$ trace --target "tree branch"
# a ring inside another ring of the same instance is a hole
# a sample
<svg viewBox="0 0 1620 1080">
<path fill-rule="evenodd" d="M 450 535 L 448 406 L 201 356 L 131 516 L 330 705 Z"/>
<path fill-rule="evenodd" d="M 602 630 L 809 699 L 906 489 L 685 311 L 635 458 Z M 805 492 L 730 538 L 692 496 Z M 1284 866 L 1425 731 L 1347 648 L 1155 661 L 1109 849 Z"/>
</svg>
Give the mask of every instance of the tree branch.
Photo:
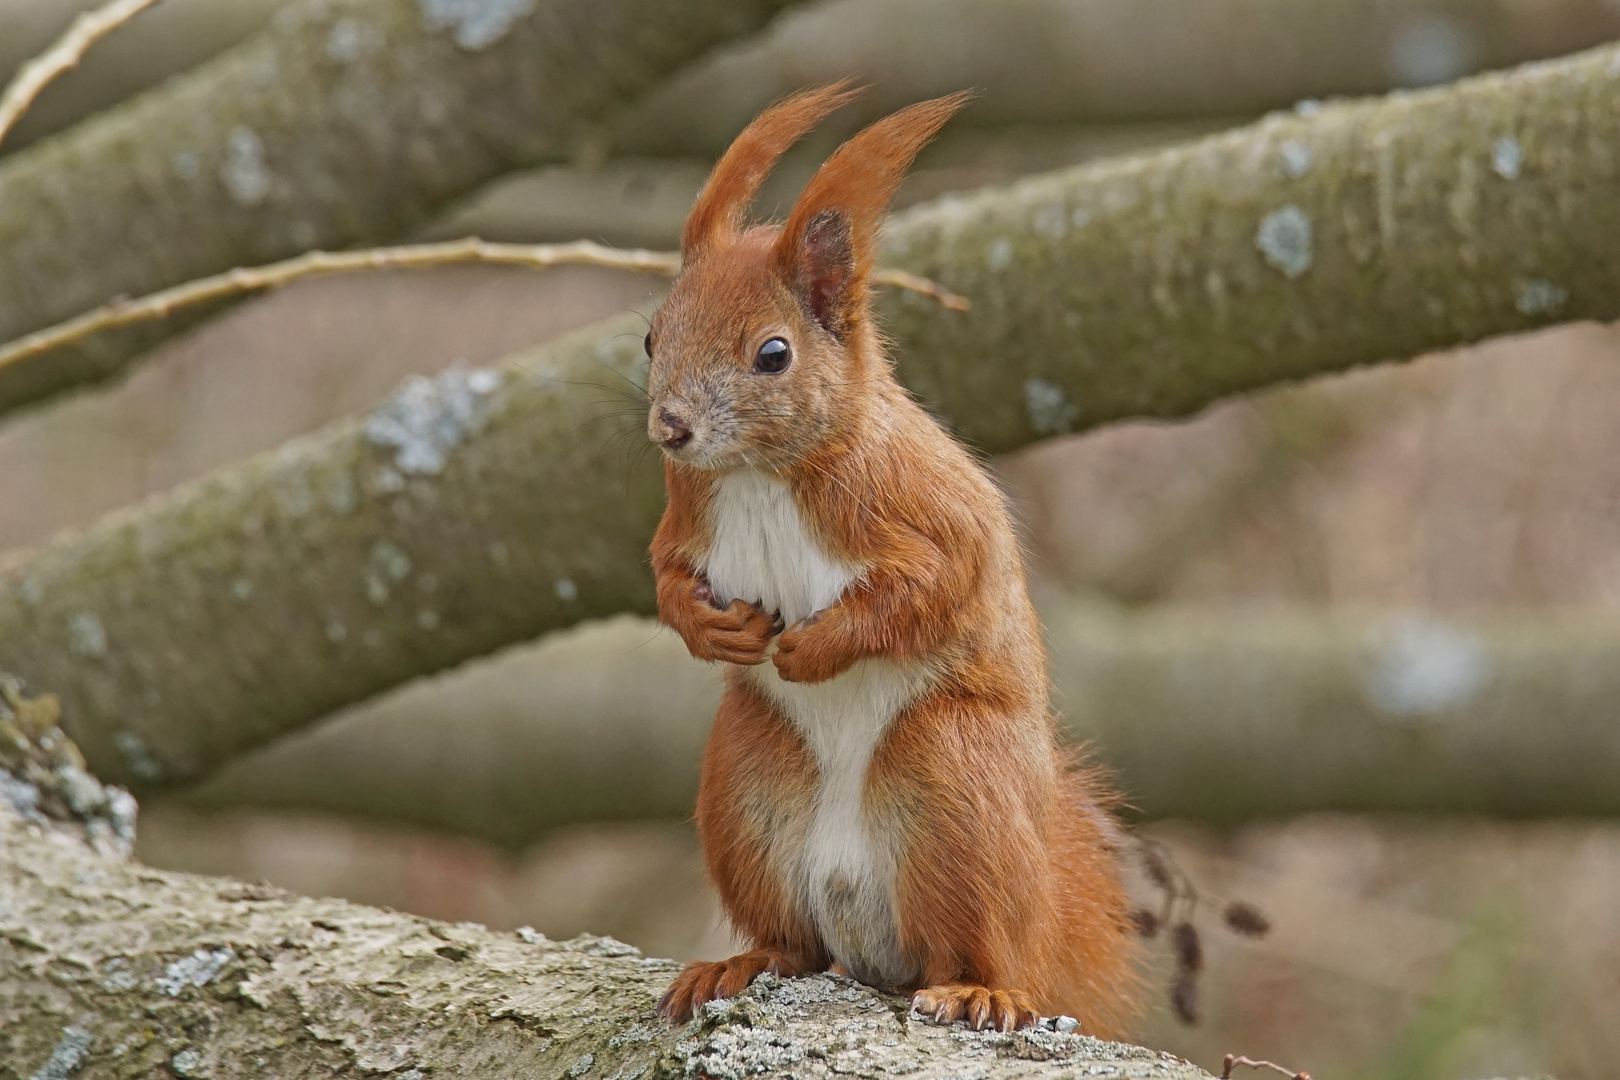
<svg viewBox="0 0 1620 1080">
<path fill-rule="evenodd" d="M 113 0 L 105 6 L 77 17 L 66 34 L 45 53 L 22 67 L 0 95 L 0 143 L 4 139 L 45 87 L 62 74 L 76 66 L 95 43 L 160 0 Z"/>
<path fill-rule="evenodd" d="M 655 1015 L 654 1003 L 680 965 L 647 958 L 612 939 L 585 937 L 558 944 L 533 934 L 492 932 L 334 901 L 297 898 L 268 887 L 154 870 L 96 855 L 69 826 L 28 824 L 0 801 L 0 1075 L 103 1078 L 172 1074 L 262 1080 L 356 1072 L 496 1078 L 743 1076 L 825 1077 L 828 1073 L 897 1071 L 922 1076 L 975 1074 L 988 1080 L 1067 1076 L 1094 1070 L 1149 1079 L 1199 1080 L 1208 1074 L 1170 1055 L 1051 1030 L 1006 1035 L 945 1029 L 907 1016 L 904 1004 L 832 975 L 787 981 L 768 978 L 684 1028 L 672 1030 Z"/>
<path fill-rule="evenodd" d="M 532 4 L 425 4 L 417 0 L 305 0 L 280 13 L 269 29 L 194 71 L 84 124 L 72 134 L 0 160 L 0 339 L 11 340 L 103 304 L 112 296 L 141 295 L 243 265 L 270 263 L 315 248 L 339 249 L 404 234 L 448 201 L 517 166 L 572 156 L 607 116 L 716 44 L 758 30 L 791 0 L 539 0 Z M 151 327 L 103 336 L 47 361 L 11 365 L 0 377 L 0 412 L 114 373 L 154 335 Z"/>
<path fill-rule="evenodd" d="M 1242 615 L 1174 609 L 1124 613 L 1067 601 L 1042 608 L 1057 699 L 1070 736 L 1095 746 L 1100 762 L 1116 771 L 1131 806 L 1143 815 L 1232 823 L 1319 812 L 1440 813 L 1554 817 L 1620 815 L 1620 754 L 1613 737 L 1614 702 L 1620 699 L 1620 629 L 1610 617 L 1529 615 L 1466 619 L 1295 611 Z M 614 820 L 677 819 L 689 816 L 720 689 L 716 672 L 691 660 L 681 643 L 647 620 L 625 618 L 585 627 L 432 682 L 416 685 L 233 762 L 182 798 L 188 805 L 313 810 L 455 833 L 519 851 L 558 826 Z"/>
<path fill-rule="evenodd" d="M 166 318 L 180 310 L 231 297 L 278 288 L 303 278 L 371 270 L 418 269 L 465 263 L 478 263 L 540 269 L 569 265 L 587 265 L 673 277 L 680 268 L 680 253 L 611 248 L 588 240 L 542 245 L 502 244 L 471 237 L 454 241 L 334 253 L 315 251 L 270 266 L 237 269 L 137 299 L 117 301 L 0 347 L 0 370 L 65 347 L 102 331 Z M 901 270 L 879 269 L 872 275 L 875 283 L 905 289 L 934 300 L 948 310 L 967 311 L 969 302 L 925 278 Z"/>
<path fill-rule="evenodd" d="M 940 281 L 974 302 L 965 314 L 907 295 L 883 303 L 903 379 L 973 443 L 994 452 L 1130 415 L 1179 416 L 1227 394 L 1566 319 L 1620 316 L 1620 270 L 1606 239 L 1620 230 L 1620 50 L 1612 48 L 1448 88 L 1286 117 L 1161 154 L 1064 172 L 913 209 L 891 221 L 885 263 Z M 36 684 L 59 688 L 90 760 L 117 780 L 184 778 L 386 688 L 589 617 L 651 609 L 643 554 L 663 501 L 655 463 L 610 449 L 615 432 L 640 447 L 643 320 L 627 315 L 517 359 L 514 369 L 413 381 L 390 404 L 57 541 L 0 576 L 0 657 Z"/>
</svg>

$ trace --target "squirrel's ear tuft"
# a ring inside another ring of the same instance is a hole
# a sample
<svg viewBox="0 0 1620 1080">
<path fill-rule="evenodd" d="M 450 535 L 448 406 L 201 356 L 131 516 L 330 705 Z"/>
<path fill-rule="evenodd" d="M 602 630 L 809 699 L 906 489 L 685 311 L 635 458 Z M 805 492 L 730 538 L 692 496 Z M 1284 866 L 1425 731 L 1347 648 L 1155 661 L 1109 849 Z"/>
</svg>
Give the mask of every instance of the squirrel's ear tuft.
<svg viewBox="0 0 1620 1080">
<path fill-rule="evenodd" d="M 797 93 L 774 104 L 758 116 L 740 133 L 714 168 L 685 223 L 682 240 L 682 253 L 689 260 L 717 237 L 737 234 L 741 229 L 747 207 L 781 156 L 824 118 L 860 95 L 861 89 L 852 89 L 847 81 Z"/>
<path fill-rule="evenodd" d="M 841 146 L 816 173 L 799 198 L 777 242 L 777 257 L 782 271 L 796 289 L 812 317 L 842 341 L 865 309 L 868 282 L 875 258 L 876 235 L 888 206 L 917 153 L 937 134 L 944 124 L 973 98 L 971 92 L 963 92 L 912 105 L 870 125 Z"/>
</svg>

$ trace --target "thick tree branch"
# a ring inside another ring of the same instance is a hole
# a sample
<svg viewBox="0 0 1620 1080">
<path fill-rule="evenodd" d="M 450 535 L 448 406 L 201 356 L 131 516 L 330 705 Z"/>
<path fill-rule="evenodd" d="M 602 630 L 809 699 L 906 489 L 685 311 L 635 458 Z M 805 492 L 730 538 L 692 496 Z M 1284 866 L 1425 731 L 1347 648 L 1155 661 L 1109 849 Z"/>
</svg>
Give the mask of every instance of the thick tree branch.
<svg viewBox="0 0 1620 1080">
<path fill-rule="evenodd" d="M 125 295 L 141 295 L 240 265 L 269 263 L 315 247 L 336 248 L 403 234 L 447 201 L 516 166 L 573 155 L 607 115 L 716 44 L 759 29 L 790 0 L 545 0 L 527 4 L 409 0 L 307 0 L 281 12 L 267 31 L 188 74 L 84 125 L 76 132 L 0 161 L 0 339 L 13 339 Z M 127 330 L 0 374 L 0 412 L 115 372 L 151 334 Z"/>
<path fill-rule="evenodd" d="M 974 301 L 970 313 L 943 312 L 931 300 L 901 297 L 884 303 L 905 380 L 973 442 L 994 451 L 1129 415 L 1178 416 L 1234 392 L 1566 319 L 1620 316 L 1620 272 L 1607 239 L 1620 230 L 1620 49 L 1605 50 L 1438 90 L 1286 117 L 1155 156 L 1063 172 L 911 210 L 892 221 L 886 262 L 940 281 Z M 117 780 L 184 778 L 388 687 L 588 617 L 650 609 L 643 550 L 663 500 L 655 464 L 621 448 L 639 446 L 642 319 L 624 316 L 522 358 L 508 373 L 448 373 L 435 382 L 415 381 L 385 407 L 59 540 L 5 573 L 0 598 L 0 662 L 62 693 L 89 759 Z"/>
<path fill-rule="evenodd" d="M 1289 611 L 1246 615 L 1178 609 L 1125 613 L 1067 601 L 1043 609 L 1057 700 L 1071 736 L 1094 745 L 1099 761 L 1116 771 L 1131 806 L 1147 818 L 1180 817 L 1228 823 L 1316 812 L 1396 812 L 1558 817 L 1620 815 L 1620 751 L 1612 734 L 1620 684 L 1620 625 L 1601 615 L 1521 615 L 1466 619 Z M 693 804 L 702 749 L 719 699 L 718 673 L 690 659 L 681 643 L 646 620 L 626 619 L 588 626 L 431 683 L 409 687 L 321 727 L 235 761 L 183 798 L 191 805 L 310 809 L 467 835 L 518 851 L 558 826 L 587 822 L 686 817 Z"/>
<path fill-rule="evenodd" d="M 1160 153 L 1065 171 L 914 208 L 894 221 L 887 261 L 937 280 L 973 301 L 973 316 L 947 319 L 902 298 L 887 303 L 887 329 L 900 343 L 900 374 L 909 387 L 942 410 L 965 437 L 991 453 L 1128 416 L 1185 416 L 1220 396 L 1563 321 L 1620 317 L 1620 267 L 1609 239 L 1620 232 L 1620 154 L 1620 49 L 1608 48 L 1418 93 L 1308 109 Z"/>
<path fill-rule="evenodd" d="M 27 824 L 0 802 L 0 1076 L 104 1078 L 167 1075 L 287 1080 L 352 1072 L 497 1078 L 743 1076 L 811 1077 L 889 1071 L 924 1077 L 1036 1078 L 1086 1074 L 1195 1080 L 1208 1074 L 1170 1055 L 1051 1030 L 1008 1035 L 950 1030 L 908 1018 L 903 1003 L 829 975 L 786 982 L 768 978 L 681 1030 L 658 1020 L 653 1005 L 679 965 L 649 958 L 611 939 L 585 937 L 558 944 L 532 934 L 494 933 L 336 901 L 300 899 L 263 886 L 164 872 L 97 855 L 67 826 Z"/>
</svg>

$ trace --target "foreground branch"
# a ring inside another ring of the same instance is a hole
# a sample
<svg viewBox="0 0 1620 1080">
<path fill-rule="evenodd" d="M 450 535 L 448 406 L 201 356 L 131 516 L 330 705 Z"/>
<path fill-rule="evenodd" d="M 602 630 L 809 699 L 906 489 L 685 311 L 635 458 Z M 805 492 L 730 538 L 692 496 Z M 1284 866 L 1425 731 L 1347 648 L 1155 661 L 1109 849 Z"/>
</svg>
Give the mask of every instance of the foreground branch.
<svg viewBox="0 0 1620 1080">
<path fill-rule="evenodd" d="M 907 294 L 883 302 L 904 380 L 970 440 L 994 452 L 1130 415 L 1179 416 L 1230 393 L 1567 319 L 1620 317 L 1620 270 L 1607 239 L 1620 231 L 1620 49 L 1607 50 L 1435 91 L 1286 117 L 1158 155 L 1064 172 L 917 208 L 892 220 L 885 262 L 939 281 L 974 302 L 965 314 Z M 627 315 L 517 359 L 514 369 L 414 381 L 390 404 L 58 541 L 0 577 L 0 662 L 62 693 L 89 759 L 118 780 L 182 778 L 396 684 L 589 617 L 651 609 L 643 555 L 663 500 L 655 462 L 619 451 L 640 445 L 643 320 Z"/>
<path fill-rule="evenodd" d="M 269 263 L 317 247 L 336 249 L 404 234 L 448 201 L 519 165 L 571 157 L 605 116 L 715 45 L 763 27 L 789 0 L 542 0 L 527 4 L 426 3 L 421 0 L 305 0 L 280 13 L 267 30 L 192 72 L 87 123 L 72 133 L 0 161 L 0 339 L 11 340 L 126 295 L 142 295 L 239 266 Z M 0 375 L 0 412 L 114 373 L 152 334 L 130 330 L 98 338 L 48 361 L 13 365 Z"/>
<path fill-rule="evenodd" d="M 22 67 L 0 95 L 0 143 L 6 136 L 46 86 L 62 74 L 76 66 L 90 48 L 99 40 L 159 0 L 113 0 L 103 7 L 77 17 L 66 34 L 45 53 Z"/>
<path fill-rule="evenodd" d="M 1057 698 L 1070 736 L 1093 744 L 1100 761 L 1116 772 L 1130 805 L 1143 815 L 1232 823 L 1318 812 L 1407 812 L 1549 817 L 1620 815 L 1620 750 L 1613 737 L 1615 702 L 1620 700 L 1620 628 L 1612 617 L 1528 615 L 1469 620 L 1292 612 L 1240 615 L 1173 609 L 1126 614 L 1068 602 L 1043 609 Z M 687 817 L 695 797 L 701 753 L 719 699 L 718 672 L 692 660 L 679 640 L 645 620 L 627 618 L 576 629 L 540 645 L 399 693 L 230 764 L 184 798 L 189 805 L 314 810 L 380 821 L 403 821 L 521 851 L 555 827 L 588 822 Z"/>
<path fill-rule="evenodd" d="M 1048 1030 L 1010 1035 L 949 1030 L 908 1018 L 903 1004 L 831 975 L 785 982 L 769 978 L 685 1028 L 672 1030 L 655 1016 L 654 1002 L 679 967 L 603 937 L 553 943 L 534 934 L 497 933 L 334 901 L 296 898 L 267 887 L 153 870 L 96 855 L 69 827 L 25 824 L 0 800 L 0 1070 L 9 1076 L 101 1078 L 168 1075 L 275 1080 L 354 1073 L 489 1078 L 747 1076 L 823 1077 L 843 1073 L 1028 1078 L 1093 1074 L 1193 1080 L 1208 1075 L 1179 1059 L 1147 1050 Z"/>
</svg>

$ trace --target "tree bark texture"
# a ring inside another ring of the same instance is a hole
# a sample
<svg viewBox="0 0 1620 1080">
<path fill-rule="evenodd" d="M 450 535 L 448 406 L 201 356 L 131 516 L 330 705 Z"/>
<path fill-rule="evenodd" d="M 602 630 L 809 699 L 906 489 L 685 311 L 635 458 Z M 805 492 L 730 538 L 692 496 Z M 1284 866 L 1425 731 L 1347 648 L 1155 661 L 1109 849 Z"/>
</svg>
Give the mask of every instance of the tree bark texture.
<svg viewBox="0 0 1620 1080">
<path fill-rule="evenodd" d="M 1054 1031 L 974 1033 L 909 1019 L 904 1004 L 832 975 L 785 981 L 765 977 L 738 998 L 712 1006 L 690 1026 L 672 1029 L 657 1017 L 653 1005 L 679 966 L 603 937 L 555 943 L 531 933 L 498 933 L 335 901 L 297 898 L 265 886 L 158 871 L 95 854 L 70 825 L 27 823 L 0 806 L 0 1079 L 61 1080 L 164 1076 L 282 1080 L 343 1074 L 523 1078 L 825 1077 L 840 1074 L 1002 1078 L 1078 1076 L 1191 1080 L 1208 1075 L 1182 1060 L 1148 1050 Z"/>
<path fill-rule="evenodd" d="M 86 123 L 75 132 L 0 161 L 0 339 L 12 339 L 125 294 L 137 295 L 241 265 L 264 264 L 317 247 L 332 248 L 402 235 L 448 201 L 517 166 L 573 155 L 612 112 L 719 42 L 757 30 L 788 3 L 784 0 L 308 0 L 278 13 L 269 29 L 180 78 Z M 119 333 L 0 371 L 0 412 L 113 373 L 162 328 Z"/>
<path fill-rule="evenodd" d="M 798 10 L 768 33 L 684 73 L 636 107 L 615 130 L 615 145 L 632 154 L 719 154 L 742 125 L 773 98 L 796 88 L 852 75 L 873 86 L 867 100 L 829 123 L 830 131 L 848 134 L 855 123 L 930 97 L 973 86 L 982 95 L 957 124 L 1094 123 L 1252 116 L 1299 101 L 1447 82 L 1465 75 L 1587 49 L 1620 36 L 1620 11 L 1601 0 L 1077 0 L 839 0 Z"/>
<path fill-rule="evenodd" d="M 1193 412 L 1220 396 L 1563 321 L 1620 317 L 1620 263 L 1611 256 L 1620 218 L 1620 49 L 1607 48 L 1432 90 L 1313 108 L 1152 155 L 1054 173 L 911 209 L 894 222 L 887 259 L 972 299 L 972 312 L 947 319 L 907 298 L 886 297 L 886 329 L 898 340 L 902 381 L 949 418 L 959 433 L 989 453 L 1128 416 L 1175 417 Z"/>
<path fill-rule="evenodd" d="M 1238 615 L 1179 608 L 1132 613 L 1066 601 L 1043 608 L 1056 699 L 1070 737 L 1093 746 L 1097 761 L 1115 771 L 1129 806 L 1146 818 L 1179 817 L 1230 823 L 1316 812 L 1408 812 L 1550 817 L 1620 815 L 1620 757 L 1613 734 L 1620 705 L 1620 630 L 1601 614 L 1454 619 L 1399 614 L 1330 616 L 1301 611 Z M 584 627 L 437 681 L 409 687 L 327 724 L 232 762 L 182 798 L 191 806 L 315 810 L 460 834 L 519 851 L 560 825 L 686 816 L 694 803 L 701 752 L 719 700 L 719 673 L 691 659 L 678 639 L 645 620 L 626 618 Z"/>
<path fill-rule="evenodd" d="M 1063 172 L 912 209 L 892 220 L 885 259 L 972 297 L 971 312 L 947 313 L 930 301 L 889 296 L 882 303 L 904 381 L 972 443 L 994 452 L 1127 416 L 1181 416 L 1227 394 L 1566 319 L 1620 316 L 1620 266 L 1609 253 L 1620 219 L 1620 50 L 1612 48 L 1438 90 L 1288 116 L 1157 155 Z M 641 318 L 627 315 L 520 358 L 506 372 L 450 372 L 433 382 L 415 381 L 370 417 L 350 420 L 53 543 L 0 578 L 0 662 L 63 694 L 89 760 L 118 781 L 182 779 L 401 682 L 593 616 L 651 609 L 644 551 L 662 502 L 657 468 L 640 436 Z"/>
</svg>

